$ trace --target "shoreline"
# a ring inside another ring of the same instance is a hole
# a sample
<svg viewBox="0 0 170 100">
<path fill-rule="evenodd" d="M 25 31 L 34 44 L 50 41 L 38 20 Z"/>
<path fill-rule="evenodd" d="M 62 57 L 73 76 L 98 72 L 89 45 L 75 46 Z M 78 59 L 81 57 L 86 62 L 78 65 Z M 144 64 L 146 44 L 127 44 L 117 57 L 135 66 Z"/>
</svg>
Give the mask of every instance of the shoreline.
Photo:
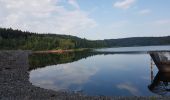
<svg viewBox="0 0 170 100">
<path fill-rule="evenodd" d="M 59 54 L 71 52 L 76 52 L 87 51 L 94 50 L 90 48 L 81 48 L 79 49 L 74 49 L 62 50 L 63 49 L 55 50 L 51 50 L 37 51 L 32 51 L 32 53 L 59 53 Z"/>
<path fill-rule="evenodd" d="M 28 59 L 28 55 L 32 53 L 29 51 L 23 51 L 19 50 L 21 51 L 0 51 L 0 89 L 0 99 L 5 100 L 133 100 L 131 99 L 136 100 L 166 100 L 170 99 L 170 97 L 153 96 L 147 97 L 143 97 L 131 96 L 127 97 L 119 96 L 88 96 L 76 93 L 71 93 L 59 91 L 58 92 L 34 86 L 29 82 L 29 73 L 28 69 L 29 69 Z"/>
</svg>

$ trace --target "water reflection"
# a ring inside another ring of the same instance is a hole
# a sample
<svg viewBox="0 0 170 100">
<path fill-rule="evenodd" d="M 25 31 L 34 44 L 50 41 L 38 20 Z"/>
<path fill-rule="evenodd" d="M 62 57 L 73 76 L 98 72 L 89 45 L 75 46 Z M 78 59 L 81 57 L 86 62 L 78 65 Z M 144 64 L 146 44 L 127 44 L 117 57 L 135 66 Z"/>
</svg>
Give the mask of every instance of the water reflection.
<svg viewBox="0 0 170 100">
<path fill-rule="evenodd" d="M 81 87 L 80 85 L 85 83 L 88 81 L 89 77 L 93 76 L 97 71 L 97 66 L 93 66 L 85 65 L 80 67 L 81 64 L 70 64 L 70 62 L 75 62 L 79 60 L 85 59 L 88 57 L 90 57 L 96 55 L 105 54 L 103 55 L 111 54 L 113 53 L 101 52 L 85 51 L 83 52 L 70 52 L 61 54 L 53 53 L 35 53 L 29 56 L 29 60 L 30 68 L 29 70 L 32 70 L 30 74 L 31 80 L 30 80 L 33 84 L 33 85 L 42 87 L 48 89 L 52 89 L 58 91 L 58 90 L 63 91 L 68 91 L 69 86 L 74 84 L 77 87 L 72 86 L 74 92 L 81 91 L 82 91 Z M 62 65 L 65 64 L 64 66 Z M 42 68 L 45 67 L 47 68 Z"/>
<path fill-rule="evenodd" d="M 155 52 L 150 53 L 151 57 L 146 53 L 137 52 L 133 53 L 122 53 L 100 52 L 74 52 L 76 53 L 54 54 L 34 54 L 29 57 L 31 67 L 30 70 L 30 80 L 33 85 L 57 91 L 66 91 L 68 90 L 78 92 L 76 91 L 81 91 L 83 94 L 90 95 L 123 96 L 149 96 L 158 94 L 161 95 L 170 90 L 166 88 L 163 92 L 154 92 L 159 90 L 157 88 L 160 84 L 163 78 L 166 87 L 167 85 L 166 81 L 168 81 L 170 75 L 166 76 L 158 71 L 154 64 L 155 60 L 151 61 L 150 59 L 155 55 Z M 154 74 L 158 72 L 158 75 Z M 151 78 L 151 84 L 149 83 Z M 159 63 L 159 65 L 161 64 L 163 63 Z M 151 64 L 151 67 L 147 67 L 150 66 Z M 151 68 L 151 72 L 150 69 Z"/>
<path fill-rule="evenodd" d="M 161 95 L 169 95 L 170 89 L 169 85 L 170 87 L 170 73 L 162 72 L 159 71 L 150 85 L 148 86 L 149 90 L 153 92 L 154 93 Z"/>
<path fill-rule="evenodd" d="M 81 91 L 81 87 L 78 86 L 85 83 L 88 81 L 89 77 L 93 76 L 97 71 L 98 70 L 97 67 L 90 68 L 90 66 L 84 66 L 80 67 L 76 65 L 71 65 L 73 66 L 67 65 L 64 66 L 60 65 L 57 66 L 53 65 L 55 66 L 50 66 L 50 69 L 43 70 L 45 69 L 36 70 L 33 72 L 31 73 L 34 75 L 34 79 L 30 80 L 35 84 L 33 85 L 40 85 L 44 88 L 48 89 L 52 89 L 58 91 L 58 90 L 67 91 L 68 87 L 73 84 L 77 86 L 79 88 L 74 88 L 74 91 Z M 37 81 L 38 78 L 38 83 Z M 40 74 L 41 72 L 41 76 Z M 52 74 L 49 74 L 50 73 Z"/>
<path fill-rule="evenodd" d="M 161 95 L 169 95 L 170 89 L 169 85 L 170 87 L 170 52 L 151 52 L 150 54 L 154 62 L 158 68 L 159 70 L 156 76 L 153 78 L 154 75 L 153 74 L 152 67 L 153 69 L 153 63 L 151 63 L 151 83 L 148 87 L 150 91 L 151 90 L 154 93 Z"/>
<path fill-rule="evenodd" d="M 87 51 L 84 51 L 80 52 L 71 52 L 59 54 L 57 53 L 34 53 L 30 55 L 29 56 L 29 60 L 30 70 L 31 70 L 47 66 L 61 64 L 73 62 L 83 59 L 87 59 L 86 58 L 91 56 L 103 54 L 105 55 L 110 54 L 114 54 L 111 52 L 99 52 Z"/>
</svg>

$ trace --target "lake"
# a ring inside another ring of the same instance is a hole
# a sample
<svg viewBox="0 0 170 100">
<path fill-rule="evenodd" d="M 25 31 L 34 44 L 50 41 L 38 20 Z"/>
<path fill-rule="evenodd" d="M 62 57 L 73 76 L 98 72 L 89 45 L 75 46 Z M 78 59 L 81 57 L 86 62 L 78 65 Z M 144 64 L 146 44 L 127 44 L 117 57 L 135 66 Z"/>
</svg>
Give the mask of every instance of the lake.
<svg viewBox="0 0 170 100">
<path fill-rule="evenodd" d="M 79 93 L 86 95 L 94 96 L 98 95 L 103 96 L 144 96 L 165 95 L 169 95 L 168 91 L 164 91 L 157 89 L 157 91 L 152 90 L 148 88 L 154 82 L 154 77 L 161 75 L 158 73 L 158 69 L 154 63 L 148 51 L 155 51 L 160 50 L 158 51 L 166 50 L 166 51 L 170 50 L 170 46 L 149 46 L 147 47 L 136 47 L 114 48 L 98 49 L 92 52 L 79 52 L 59 54 L 33 54 L 29 56 L 30 70 L 30 82 L 34 85 L 42 88 L 49 89 L 56 91 L 65 91 Z"/>
</svg>

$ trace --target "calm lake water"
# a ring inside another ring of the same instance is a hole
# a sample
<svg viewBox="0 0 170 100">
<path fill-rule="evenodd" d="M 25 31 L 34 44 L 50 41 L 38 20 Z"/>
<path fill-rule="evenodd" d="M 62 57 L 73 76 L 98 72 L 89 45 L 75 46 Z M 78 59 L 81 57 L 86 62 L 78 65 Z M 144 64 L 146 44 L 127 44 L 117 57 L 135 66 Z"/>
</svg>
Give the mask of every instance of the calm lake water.
<svg viewBox="0 0 170 100">
<path fill-rule="evenodd" d="M 30 67 L 31 65 L 30 72 L 30 82 L 34 85 L 42 88 L 49 89 L 57 91 L 68 91 L 79 92 L 86 95 L 90 95 L 95 96 L 93 95 L 116 96 L 144 96 L 161 95 L 165 95 L 167 92 L 154 93 L 149 90 L 148 87 L 153 81 L 152 81 L 158 72 L 157 66 L 153 65 L 153 70 L 151 67 L 151 63 L 153 63 L 149 54 L 145 52 L 141 52 L 142 51 L 170 50 L 170 46 L 152 46 L 150 47 L 146 47 L 118 48 L 102 49 L 96 50 L 102 52 L 78 52 L 74 53 L 56 54 L 36 54 L 30 55 L 29 59 Z M 122 51 L 122 53 L 104 53 L 105 51 L 109 52 L 114 51 Z M 123 53 L 123 51 L 128 51 L 131 53 Z M 140 51 L 140 52 L 134 52 L 132 51 Z"/>
</svg>

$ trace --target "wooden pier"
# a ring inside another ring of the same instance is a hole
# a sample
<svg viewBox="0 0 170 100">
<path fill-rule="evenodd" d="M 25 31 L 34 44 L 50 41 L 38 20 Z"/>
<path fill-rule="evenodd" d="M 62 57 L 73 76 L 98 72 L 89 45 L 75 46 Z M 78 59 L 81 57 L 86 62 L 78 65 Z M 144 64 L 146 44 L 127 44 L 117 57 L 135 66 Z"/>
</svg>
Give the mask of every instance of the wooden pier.
<svg viewBox="0 0 170 100">
<path fill-rule="evenodd" d="M 151 56 L 153 60 L 160 72 L 170 72 L 170 52 L 150 52 L 150 56 Z"/>
</svg>

